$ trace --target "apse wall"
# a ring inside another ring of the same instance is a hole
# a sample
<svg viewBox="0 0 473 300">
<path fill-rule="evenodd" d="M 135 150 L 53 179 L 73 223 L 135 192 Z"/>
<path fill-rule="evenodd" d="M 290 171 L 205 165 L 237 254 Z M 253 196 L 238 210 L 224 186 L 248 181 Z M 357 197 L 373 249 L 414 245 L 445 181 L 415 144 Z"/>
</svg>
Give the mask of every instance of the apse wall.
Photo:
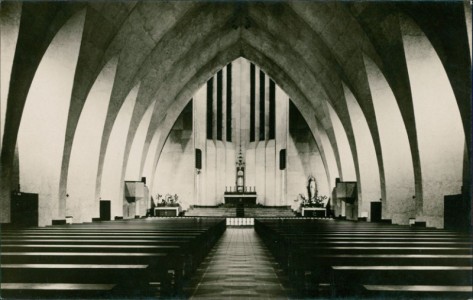
<svg viewBox="0 0 473 300">
<path fill-rule="evenodd" d="M 156 202 L 158 193 L 164 197 L 167 194 L 173 195 L 177 194 L 181 203 L 181 206 L 184 210 L 194 203 L 194 152 L 193 129 L 193 117 L 192 100 L 185 108 L 174 124 L 168 136 L 163 148 L 158 162 L 151 196 Z"/>
<path fill-rule="evenodd" d="M 22 117 L 18 135 L 18 143 L 20 163 L 20 183 L 22 192 L 35 193 L 39 194 L 39 226 L 51 225 L 51 220 L 59 218 L 58 214 L 59 196 L 59 185 L 66 127 L 75 69 L 77 62 L 84 21 L 85 13 L 81 12 L 71 18 L 56 35 L 49 46 L 38 68 L 29 91 Z"/>
<path fill-rule="evenodd" d="M 193 182 L 195 183 L 195 191 L 196 197 L 193 205 L 217 205 L 223 203 L 223 196 L 226 189 L 234 188 L 236 179 L 235 172 L 235 158 L 238 153 L 236 146 L 239 135 L 235 125 L 238 121 L 236 116 L 239 108 L 238 89 L 235 84 L 239 79 L 238 75 L 239 66 L 238 62 L 234 62 L 224 67 L 196 92 L 193 98 L 194 106 L 194 132 L 195 136 L 194 147 L 201 151 L 201 169 L 197 169 L 194 162 Z"/>
<path fill-rule="evenodd" d="M 318 177 L 320 192 L 329 197 L 329 186 L 322 158 L 310 129 L 300 114 L 295 118 L 305 124 L 303 137 L 295 136 L 295 142 L 288 132 L 289 112 L 289 96 L 256 65 L 244 59 L 240 58 L 225 67 L 208 81 L 206 85 L 197 91 L 194 97 L 194 120 L 195 148 L 202 151 L 202 169 L 195 170 L 196 205 L 217 205 L 222 203 L 225 190 L 235 190 L 235 163 L 241 147 L 241 153 L 245 162 L 245 185 L 248 190 L 257 191 L 257 203 L 268 206 L 291 206 L 299 193 L 304 193 L 308 176 L 312 175 Z M 286 150 L 286 167 L 281 169 L 280 162 L 281 150 Z M 220 135 L 219 130 L 220 123 L 224 134 Z M 221 117 L 226 118 L 227 122 L 221 122 Z M 219 87 L 225 87 L 222 93 Z M 221 100 L 223 105 L 219 107 Z"/>
<path fill-rule="evenodd" d="M 404 48 L 411 87 L 416 125 L 422 177 L 422 188 L 423 192 L 422 199 L 416 199 L 422 202 L 422 211 L 417 211 L 417 219 L 426 221 L 428 226 L 443 227 L 443 203 L 445 195 L 460 194 L 462 183 L 463 153 L 465 145 L 465 135 L 462 125 L 458 107 L 450 83 L 440 59 L 424 33 L 410 19 L 404 18 L 401 21 Z"/>
</svg>

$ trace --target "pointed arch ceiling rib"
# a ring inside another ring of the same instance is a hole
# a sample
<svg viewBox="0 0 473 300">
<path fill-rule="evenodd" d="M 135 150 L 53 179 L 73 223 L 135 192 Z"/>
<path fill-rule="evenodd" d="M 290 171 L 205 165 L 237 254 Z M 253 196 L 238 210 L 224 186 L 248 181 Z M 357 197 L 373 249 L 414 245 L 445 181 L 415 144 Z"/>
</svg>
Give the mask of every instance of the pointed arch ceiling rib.
<svg viewBox="0 0 473 300">
<path fill-rule="evenodd" d="M 355 139 L 342 86 L 346 85 L 353 94 L 368 122 L 368 127 L 374 143 L 382 186 L 384 181 L 383 161 L 378 129 L 363 57 L 369 57 L 382 72 L 396 97 L 407 132 L 417 182 L 421 182 L 421 175 L 415 123 L 399 18 L 407 17 L 414 19 L 426 34 L 438 53 L 450 80 L 462 116 L 468 148 L 470 145 L 470 105 L 469 101 L 471 61 L 465 39 L 454 39 L 446 35 L 451 30 L 466 34 L 466 25 L 461 23 L 460 15 L 464 17 L 463 4 L 451 5 L 432 3 L 428 13 L 415 4 L 318 2 L 296 1 L 284 3 L 210 3 L 194 1 L 147 2 L 149 1 L 100 3 L 28 2 L 23 3 L 20 29 L 11 77 L 2 153 L 2 191 L 10 188 L 4 179 L 9 177 L 20 119 L 29 87 L 46 48 L 59 29 L 76 11 L 86 8 L 86 16 L 70 106 L 61 171 L 60 198 L 65 196 L 70 155 L 75 132 L 87 96 L 99 73 L 111 58 L 119 59 L 102 137 L 98 171 L 101 172 L 109 136 L 119 110 L 130 91 L 139 83 L 139 90 L 127 140 L 127 150 L 132 143 L 136 129 L 149 105 L 156 102 L 144 144 L 148 145 L 158 129 L 164 138 L 179 114 L 198 87 L 223 66 L 241 55 L 257 64 L 288 93 L 302 112 L 314 132 L 317 120 L 325 130 L 337 157 L 337 147 L 326 105 L 331 105 L 339 117 L 347 134 L 356 169 L 357 165 Z M 433 19 L 446 11 L 451 12 L 450 17 L 437 24 Z M 161 138 L 158 144 L 155 166 L 165 140 Z M 140 170 L 144 163 L 148 147 L 144 147 Z"/>
</svg>

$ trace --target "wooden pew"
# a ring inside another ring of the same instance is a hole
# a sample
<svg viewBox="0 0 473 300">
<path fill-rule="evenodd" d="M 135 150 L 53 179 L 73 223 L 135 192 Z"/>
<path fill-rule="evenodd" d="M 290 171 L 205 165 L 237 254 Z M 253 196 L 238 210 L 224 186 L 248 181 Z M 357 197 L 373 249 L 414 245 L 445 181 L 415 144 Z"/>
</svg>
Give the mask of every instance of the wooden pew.
<svg viewBox="0 0 473 300">
<path fill-rule="evenodd" d="M 335 297 L 340 297 L 358 295 L 363 295 L 363 285 L 428 285 L 451 286 L 472 286 L 472 266 L 417 266 L 377 265 L 375 266 L 332 266 L 332 275 L 331 279 L 332 295 Z"/>
<path fill-rule="evenodd" d="M 319 285 L 331 284 L 333 294 L 339 296 L 348 296 L 365 295 L 366 290 L 363 286 L 363 278 L 369 273 L 358 273 L 352 277 L 361 281 L 353 280 L 353 285 L 347 284 L 344 275 L 336 268 L 350 266 L 354 271 L 361 267 L 370 270 L 382 267 L 393 274 L 400 274 L 401 278 L 408 279 L 402 272 L 409 273 L 409 268 L 423 270 L 434 267 L 438 267 L 437 274 L 446 274 L 447 269 L 464 279 L 464 283 L 471 284 L 471 241 L 468 235 L 449 231 L 413 228 L 382 224 L 343 222 L 334 222 L 290 220 L 255 220 L 255 230 L 259 233 L 274 255 L 288 273 L 293 282 L 298 283 L 294 287 L 303 293 L 312 292 Z M 435 275 L 423 284 L 436 285 L 442 285 L 442 280 L 435 281 Z M 419 282 L 406 280 L 401 282 L 407 286 L 412 286 Z M 450 282 L 445 281 L 445 286 L 463 283 L 459 280 Z M 339 290 L 345 285 L 351 287 L 347 291 Z M 373 296 L 378 292 L 369 291 Z M 376 285 L 368 281 L 367 285 Z M 388 285 L 389 281 L 382 284 Z"/>
<path fill-rule="evenodd" d="M 391 299 L 396 298 L 409 299 L 470 299 L 472 296 L 472 285 L 460 286 L 425 285 L 364 285 L 363 288 L 364 289 L 363 294 L 365 298 L 378 299 Z"/>
<path fill-rule="evenodd" d="M 149 281 L 163 281 L 166 285 L 166 280 L 175 282 L 173 293 L 179 288 L 184 272 L 180 273 L 186 260 L 185 256 L 187 252 L 197 264 L 225 230 L 225 219 L 197 222 L 197 227 L 195 220 L 189 219 L 184 222 L 151 222 L 138 220 L 138 222 L 119 222 L 102 226 L 85 224 L 16 230 L 5 230 L 1 233 L 2 239 L 2 272 L 8 279 L 2 281 L 6 286 L 9 295 L 44 295 L 52 298 L 67 294 L 62 287 L 43 280 L 41 273 L 50 274 L 67 266 L 72 268 L 66 290 L 78 290 L 86 284 L 92 287 L 78 294 L 85 297 L 97 295 L 110 295 L 129 296 L 130 284 L 136 288 L 132 289 L 140 292 L 134 296 L 149 296 Z M 143 267 L 136 271 L 141 274 L 134 276 L 139 282 L 128 280 L 126 276 L 119 276 L 125 271 L 132 275 L 134 269 L 137 265 Z M 111 282 L 100 282 L 88 273 L 111 278 Z M 81 278 L 90 278 L 92 282 L 83 283 Z M 168 278 L 169 271 L 173 272 L 174 278 Z M 122 267 L 114 270 L 118 261 Z M 21 277 L 27 270 L 30 275 Z M 127 280 L 120 281 L 119 277 Z M 98 283 L 103 285 L 92 286 Z"/>
<path fill-rule="evenodd" d="M 116 292 L 116 284 L 84 284 L 76 283 L 72 284 L 58 283 L 0 283 L 0 288 L 2 292 L 2 297 L 6 298 L 27 299 L 37 298 L 48 299 L 86 299 L 111 298 L 121 294 Z"/>
<path fill-rule="evenodd" d="M 43 282 L 49 284 L 73 283 L 76 284 L 103 284 L 114 285 L 113 289 L 109 291 L 115 296 L 124 297 L 130 297 L 135 296 L 144 297 L 152 295 L 151 290 L 146 278 L 147 265 L 111 264 L 17 264 L 6 264 L 2 263 L 0 266 L 2 277 L 2 284 L 8 283 L 35 284 Z M 10 285 L 10 293 L 13 294 L 13 290 Z M 56 296 L 61 296 L 58 290 Z"/>
</svg>

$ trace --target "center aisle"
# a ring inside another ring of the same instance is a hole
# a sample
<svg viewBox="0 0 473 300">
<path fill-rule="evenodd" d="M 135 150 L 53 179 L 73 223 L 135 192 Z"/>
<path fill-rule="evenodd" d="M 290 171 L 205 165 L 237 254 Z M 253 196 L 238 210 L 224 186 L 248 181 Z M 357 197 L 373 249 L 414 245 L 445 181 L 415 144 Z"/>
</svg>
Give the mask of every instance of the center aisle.
<svg viewBox="0 0 473 300">
<path fill-rule="evenodd" d="M 191 299 L 250 299 L 254 298 L 263 299 L 288 299 L 287 293 L 280 280 L 277 274 L 277 264 L 253 228 L 228 228 L 224 234 L 214 247 L 191 280 L 191 285 L 193 289 L 187 291 Z"/>
</svg>

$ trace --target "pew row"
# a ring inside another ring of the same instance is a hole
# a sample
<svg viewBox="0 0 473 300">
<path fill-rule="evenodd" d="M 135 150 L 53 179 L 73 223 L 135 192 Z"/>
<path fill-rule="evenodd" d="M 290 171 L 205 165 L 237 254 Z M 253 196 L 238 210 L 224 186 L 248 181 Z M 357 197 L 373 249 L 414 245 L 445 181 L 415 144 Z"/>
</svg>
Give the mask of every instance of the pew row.
<svg viewBox="0 0 473 300">
<path fill-rule="evenodd" d="M 468 234 L 449 231 L 386 224 L 360 223 L 345 221 L 288 219 L 284 220 L 256 219 L 255 229 L 288 276 L 299 297 L 375 297 L 386 294 L 392 297 L 405 297 L 424 296 L 428 299 L 431 295 L 442 297 L 449 294 L 448 287 L 453 286 L 452 297 L 464 294 L 458 287 L 472 286 L 471 238 Z M 382 286 L 406 286 L 398 294 L 388 289 L 382 290 Z M 431 293 L 426 287 L 433 287 Z M 420 287 L 417 292 L 415 287 Z"/>
<path fill-rule="evenodd" d="M 224 219 L 183 218 L 168 220 L 164 219 L 117 221 L 86 224 L 63 225 L 43 228 L 8 229 L 1 232 L 2 243 L 1 248 L 2 296 L 16 298 L 85 298 L 120 297 L 133 298 L 176 295 L 181 292 L 182 286 L 224 232 L 226 227 Z"/>
</svg>

